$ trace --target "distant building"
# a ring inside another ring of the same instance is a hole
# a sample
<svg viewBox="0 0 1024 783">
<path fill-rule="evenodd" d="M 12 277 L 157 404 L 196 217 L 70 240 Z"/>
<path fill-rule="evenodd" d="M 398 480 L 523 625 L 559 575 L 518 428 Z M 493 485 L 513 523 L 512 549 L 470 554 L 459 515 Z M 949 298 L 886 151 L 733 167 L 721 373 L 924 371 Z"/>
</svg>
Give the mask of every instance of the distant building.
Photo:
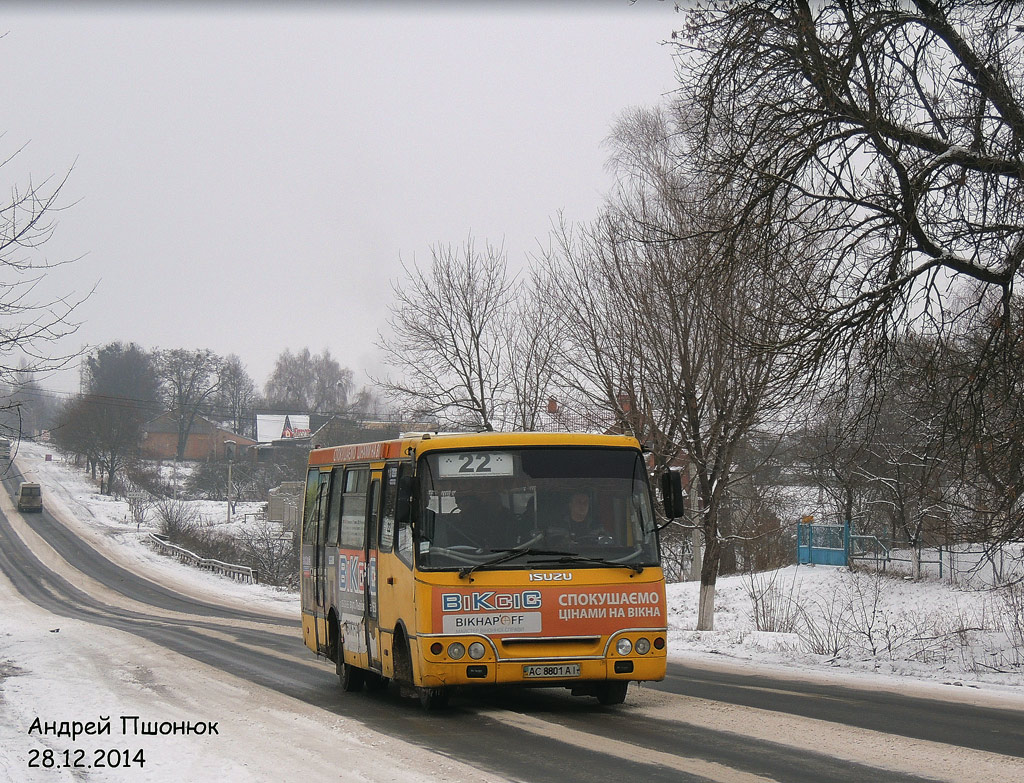
<svg viewBox="0 0 1024 783">
<path fill-rule="evenodd" d="M 225 442 L 232 441 L 236 444 L 235 459 L 242 459 L 244 452 L 256 445 L 256 441 L 227 430 L 200 416 L 196 416 L 187 440 L 184 458 L 188 460 L 215 460 L 224 459 L 226 454 Z M 178 438 L 178 421 L 172 412 L 167 412 L 144 424 L 140 452 L 144 458 L 155 459 L 175 459 L 177 454 Z"/>
<path fill-rule="evenodd" d="M 256 422 L 258 461 L 292 465 L 305 465 L 306 455 L 311 448 L 396 439 L 402 431 L 436 429 L 436 423 L 399 421 L 397 417 L 389 420 L 365 418 L 346 414 L 327 415 L 315 414 L 256 414 Z"/>
<path fill-rule="evenodd" d="M 256 414 L 256 441 L 260 444 L 268 444 L 279 440 L 302 439 L 307 439 L 311 437 L 310 418 L 309 414 Z"/>
</svg>

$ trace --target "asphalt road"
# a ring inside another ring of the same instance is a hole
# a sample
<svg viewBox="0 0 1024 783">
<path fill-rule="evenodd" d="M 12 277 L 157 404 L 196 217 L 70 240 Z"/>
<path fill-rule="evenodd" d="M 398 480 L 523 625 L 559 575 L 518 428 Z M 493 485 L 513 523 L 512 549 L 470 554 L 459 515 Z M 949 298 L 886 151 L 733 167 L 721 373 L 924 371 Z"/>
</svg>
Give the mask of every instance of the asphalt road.
<svg viewBox="0 0 1024 783">
<path fill-rule="evenodd" d="M 22 518 L 70 564 L 110 592 L 91 595 L 44 564 L 0 514 L 0 569 L 26 599 L 54 613 L 128 632 L 232 675 L 510 780 L 558 783 L 575 780 L 643 781 L 770 780 L 793 782 L 963 780 L 976 751 L 1024 759 L 1024 713 L 766 676 L 671 664 L 666 681 L 634 690 L 621 708 L 602 708 L 593 699 L 573 698 L 565 690 L 491 690 L 456 695 L 445 712 L 424 714 L 415 701 L 401 699 L 393 690 L 345 694 L 338 689 L 332 666 L 315 660 L 302 644 L 298 623 L 193 599 L 117 565 L 46 512 Z M 965 760 L 948 775 L 913 763 L 914 753 L 935 756 L 936 752 Z M 894 745 L 901 764 L 891 764 L 881 750 Z"/>
</svg>

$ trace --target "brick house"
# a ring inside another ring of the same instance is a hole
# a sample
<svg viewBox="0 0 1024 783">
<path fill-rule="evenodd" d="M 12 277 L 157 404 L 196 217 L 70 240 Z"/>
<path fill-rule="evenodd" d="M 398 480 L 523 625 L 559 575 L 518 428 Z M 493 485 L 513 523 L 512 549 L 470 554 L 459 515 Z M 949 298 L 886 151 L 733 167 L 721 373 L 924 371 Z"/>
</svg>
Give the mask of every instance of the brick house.
<svg viewBox="0 0 1024 783">
<path fill-rule="evenodd" d="M 241 459 L 246 451 L 256 445 L 256 441 L 242 436 L 222 428 L 205 418 L 196 416 L 189 434 L 184 456 L 185 460 L 217 460 L 225 458 L 225 442 L 232 441 L 236 443 L 236 459 Z M 142 441 L 140 450 L 142 457 L 152 459 L 174 459 L 177 453 L 178 435 L 178 422 L 171 412 L 167 412 L 146 423 L 143 427 Z"/>
</svg>

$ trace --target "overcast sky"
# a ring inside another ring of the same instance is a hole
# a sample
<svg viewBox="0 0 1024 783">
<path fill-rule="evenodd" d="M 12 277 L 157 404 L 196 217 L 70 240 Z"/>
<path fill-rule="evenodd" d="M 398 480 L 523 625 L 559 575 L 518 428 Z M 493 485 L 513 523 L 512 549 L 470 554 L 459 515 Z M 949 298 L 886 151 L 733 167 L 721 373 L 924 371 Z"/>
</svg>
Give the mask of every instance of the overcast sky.
<svg viewBox="0 0 1024 783">
<path fill-rule="evenodd" d="M 514 267 L 544 239 L 559 209 L 572 221 L 593 218 L 610 183 L 603 143 L 617 115 L 631 106 L 656 104 L 675 85 L 671 51 L 664 43 L 680 20 L 670 2 L 599 1 L 569 3 L 428 3 L 218 5 L 100 4 L 6 7 L 1 23 L 2 158 L 28 143 L 15 162 L 0 170 L 4 187 L 71 171 L 56 232 L 44 249 L 50 260 L 82 259 L 51 274 L 46 284 L 63 292 L 97 289 L 77 313 L 82 325 L 70 347 L 130 339 L 147 348 L 203 348 L 240 356 L 261 389 L 282 349 L 328 349 L 364 383 L 364 372 L 383 370 L 374 342 L 386 319 L 391 285 L 401 274 L 400 261 L 428 261 L 430 245 L 476 238 L 505 244 Z M 75 389 L 77 371 L 42 381 L 49 388 Z"/>
</svg>

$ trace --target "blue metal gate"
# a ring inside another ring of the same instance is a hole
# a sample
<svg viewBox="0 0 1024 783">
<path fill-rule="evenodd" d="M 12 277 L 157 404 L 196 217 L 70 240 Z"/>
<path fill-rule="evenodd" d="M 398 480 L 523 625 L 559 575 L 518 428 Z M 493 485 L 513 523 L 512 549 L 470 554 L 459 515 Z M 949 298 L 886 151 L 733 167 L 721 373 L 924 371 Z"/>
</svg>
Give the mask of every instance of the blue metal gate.
<svg viewBox="0 0 1024 783">
<path fill-rule="evenodd" d="M 805 564 L 837 565 L 844 566 L 848 564 L 850 541 L 850 529 L 848 523 L 837 525 L 827 524 L 799 523 L 797 540 L 798 546 L 798 563 Z"/>
</svg>

